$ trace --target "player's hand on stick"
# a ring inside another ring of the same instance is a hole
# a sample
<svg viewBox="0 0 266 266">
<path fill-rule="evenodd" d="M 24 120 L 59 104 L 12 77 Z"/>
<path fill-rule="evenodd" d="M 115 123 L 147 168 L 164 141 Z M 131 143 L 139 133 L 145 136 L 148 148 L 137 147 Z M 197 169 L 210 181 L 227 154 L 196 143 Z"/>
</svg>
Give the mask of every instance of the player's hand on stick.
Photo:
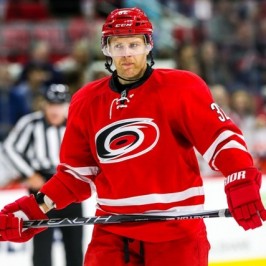
<svg viewBox="0 0 266 266">
<path fill-rule="evenodd" d="M 0 240 L 3 241 L 10 239 L 15 239 L 20 237 L 21 236 L 22 226 L 22 219 L 19 218 L 10 213 L 11 214 L 6 214 L 0 213 Z"/>
<path fill-rule="evenodd" d="M 246 230 L 253 229 L 262 225 L 262 221 L 266 221 L 266 211 L 263 205 L 259 191 L 261 186 L 262 176 L 260 172 L 255 168 L 249 168 L 244 170 L 233 173 L 226 178 L 225 183 L 225 190 L 229 209 L 232 215 L 239 225 L 243 227 L 245 231 Z"/>
<path fill-rule="evenodd" d="M 19 199 L 12 203 L 6 205 L 0 213 L 0 241 L 23 242 L 27 241 L 37 234 L 48 228 L 32 228 L 24 230 L 22 229 L 23 219 L 16 216 L 16 213 L 20 211 L 24 213 L 30 220 L 41 219 L 49 219 L 42 211 L 36 201 L 34 195 L 25 196 Z"/>
</svg>

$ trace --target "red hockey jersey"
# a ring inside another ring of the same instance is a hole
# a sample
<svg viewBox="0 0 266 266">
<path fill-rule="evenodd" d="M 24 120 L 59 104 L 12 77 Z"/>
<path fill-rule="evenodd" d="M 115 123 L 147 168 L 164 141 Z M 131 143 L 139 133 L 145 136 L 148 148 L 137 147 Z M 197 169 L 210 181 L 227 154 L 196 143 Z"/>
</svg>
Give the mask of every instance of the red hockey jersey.
<svg viewBox="0 0 266 266">
<path fill-rule="evenodd" d="M 61 148 L 60 163 L 58 171 L 50 181 L 40 190 L 50 197 L 56 204 L 57 208 L 61 208 L 74 201 L 79 202 L 89 197 L 93 192 L 97 192 L 97 215 L 116 214 L 134 214 L 147 213 L 173 215 L 183 212 L 202 211 L 204 203 L 204 193 L 203 184 L 194 150 L 196 148 L 213 169 L 218 169 L 225 175 L 235 171 L 252 165 L 252 160 L 248 152 L 241 132 L 213 100 L 210 92 L 203 80 L 196 75 L 186 71 L 162 69 L 155 69 L 146 81 L 136 88 L 131 89 L 125 94 L 116 92 L 110 88 L 110 76 L 88 84 L 77 92 L 73 97 L 70 107 L 67 127 Z M 171 240 L 191 234 L 204 227 L 204 222 L 199 220 L 159 222 L 110 225 L 102 225 L 106 230 L 129 237 L 149 241 L 158 241 Z"/>
</svg>

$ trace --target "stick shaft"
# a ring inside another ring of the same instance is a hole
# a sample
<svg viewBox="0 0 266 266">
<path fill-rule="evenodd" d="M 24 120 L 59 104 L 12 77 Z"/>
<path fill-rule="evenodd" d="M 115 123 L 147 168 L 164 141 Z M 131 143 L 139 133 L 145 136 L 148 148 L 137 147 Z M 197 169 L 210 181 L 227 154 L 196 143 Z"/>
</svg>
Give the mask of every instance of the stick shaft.
<svg viewBox="0 0 266 266">
<path fill-rule="evenodd" d="M 23 221 L 23 228 L 30 228 L 53 227 L 76 226 L 86 225 L 103 224 L 110 224 L 132 222 L 145 222 L 160 221 L 181 220 L 196 219 L 213 218 L 228 217 L 232 217 L 228 209 L 219 209 L 221 210 L 204 211 L 195 213 L 187 214 L 181 214 L 176 216 L 144 215 L 120 215 L 98 216 L 85 217 L 67 218 L 57 218 L 45 220 L 33 220 Z"/>
</svg>

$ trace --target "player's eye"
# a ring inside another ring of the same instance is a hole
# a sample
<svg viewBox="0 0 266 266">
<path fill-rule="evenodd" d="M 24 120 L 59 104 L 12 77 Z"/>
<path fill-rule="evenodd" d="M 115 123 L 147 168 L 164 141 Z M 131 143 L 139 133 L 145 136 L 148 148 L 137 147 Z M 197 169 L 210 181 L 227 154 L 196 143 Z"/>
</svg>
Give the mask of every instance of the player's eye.
<svg viewBox="0 0 266 266">
<path fill-rule="evenodd" d="M 136 43 L 131 43 L 129 47 L 132 49 L 136 49 L 142 46 L 140 45 L 142 44 Z"/>
<path fill-rule="evenodd" d="M 120 44 L 115 44 L 114 47 L 114 49 L 120 50 L 124 49 L 124 45 Z"/>
</svg>

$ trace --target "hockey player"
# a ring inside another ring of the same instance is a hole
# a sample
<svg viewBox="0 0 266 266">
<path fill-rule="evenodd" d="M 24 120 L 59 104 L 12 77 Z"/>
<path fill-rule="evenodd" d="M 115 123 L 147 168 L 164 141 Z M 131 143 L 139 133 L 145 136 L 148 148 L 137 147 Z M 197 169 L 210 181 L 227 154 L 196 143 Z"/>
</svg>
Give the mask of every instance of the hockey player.
<svg viewBox="0 0 266 266">
<path fill-rule="evenodd" d="M 61 149 L 60 163 L 55 174 L 40 190 L 37 197 L 31 196 L 21 198 L 3 208 L 0 218 L 0 232 L 2 240 L 21 242 L 30 239 L 42 229 L 33 229 L 21 230 L 21 219 L 16 217 L 14 212 L 21 210 L 31 219 L 44 219 L 50 209 L 61 209 L 73 202 L 81 202 L 97 191 L 97 206 L 96 215 L 119 214 L 150 214 L 175 215 L 181 212 L 202 211 L 204 203 L 203 183 L 194 151 L 194 147 L 198 150 L 213 169 L 221 171 L 226 178 L 225 189 L 229 208 L 237 223 L 246 230 L 261 226 L 266 217 L 266 213 L 260 197 L 261 174 L 254 166 L 241 132 L 219 106 L 215 103 L 207 86 L 201 78 L 190 72 L 171 69 L 152 69 L 153 60 L 151 51 L 153 47 L 152 26 L 146 15 L 139 8 L 117 9 L 110 13 L 102 29 L 102 51 L 107 56 L 106 67 L 112 72 L 111 76 L 87 84 L 73 96 L 70 106 L 67 126 Z M 210 246 L 207 237 L 205 225 L 202 219 L 193 220 L 95 225 L 92 237 L 85 256 L 85 266 L 134 265 L 159 266 L 164 265 L 195 266 L 208 266 L 208 254 Z M 149 66 L 147 59 L 148 54 L 152 60 Z M 114 63 L 115 70 L 111 70 Z"/>
</svg>

